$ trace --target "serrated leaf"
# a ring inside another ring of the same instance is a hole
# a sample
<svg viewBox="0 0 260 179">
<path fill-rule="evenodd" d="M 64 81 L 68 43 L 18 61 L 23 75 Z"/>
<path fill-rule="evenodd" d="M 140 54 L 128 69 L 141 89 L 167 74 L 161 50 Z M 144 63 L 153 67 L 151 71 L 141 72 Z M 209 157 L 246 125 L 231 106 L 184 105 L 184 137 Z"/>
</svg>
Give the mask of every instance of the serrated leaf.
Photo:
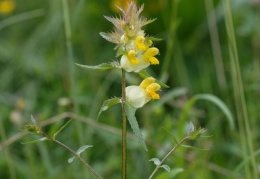
<svg viewBox="0 0 260 179">
<path fill-rule="evenodd" d="M 116 28 L 120 29 L 122 20 L 123 19 L 117 18 L 112 17 L 104 16 L 106 19 L 112 23 L 113 23 L 113 24 Z"/>
<path fill-rule="evenodd" d="M 163 168 L 168 172 L 170 172 L 170 167 L 167 165 L 165 164 L 159 167 Z"/>
<path fill-rule="evenodd" d="M 160 160 L 157 158 L 153 158 L 148 161 L 153 161 L 156 166 L 158 166 L 160 164 Z"/>
<path fill-rule="evenodd" d="M 164 128 L 163 129 L 168 133 L 168 135 L 169 133 L 172 138 L 174 142 L 174 144 L 178 144 L 178 142 L 176 138 L 171 132 Z"/>
<path fill-rule="evenodd" d="M 210 149 L 202 149 L 198 148 L 188 145 L 180 145 L 183 147 L 196 150 L 201 151 L 206 151 Z"/>
<path fill-rule="evenodd" d="M 121 103 L 121 99 L 119 98 L 111 98 L 113 99 L 109 99 L 105 101 L 104 101 L 99 112 L 98 117 L 99 119 L 100 114 L 104 111 L 105 111 L 111 107 L 112 106 L 116 104 Z"/>
<path fill-rule="evenodd" d="M 35 140 L 29 142 L 21 143 L 24 144 L 30 144 L 40 142 L 47 140 L 50 140 L 46 137 L 43 137 L 43 138 Z"/>
<path fill-rule="evenodd" d="M 32 124 L 37 125 L 37 123 L 32 114 L 31 116 L 31 120 Z"/>
<path fill-rule="evenodd" d="M 113 43 L 118 44 L 120 43 L 120 39 L 121 35 L 116 32 L 104 33 L 106 32 L 100 32 L 100 35 L 106 40 Z"/>
<path fill-rule="evenodd" d="M 89 148 L 94 146 L 92 145 L 85 145 L 81 147 L 77 150 L 76 154 L 77 153 L 79 155 L 84 151 Z"/>
<path fill-rule="evenodd" d="M 71 119 L 63 125 L 53 136 L 53 139 L 55 139 L 58 134 L 72 121 L 72 119 Z"/>
<path fill-rule="evenodd" d="M 158 38 L 152 37 L 148 37 L 144 39 L 147 41 L 151 40 L 152 41 L 159 41 L 163 40 Z"/>
<path fill-rule="evenodd" d="M 156 20 L 158 19 L 156 18 L 152 18 L 154 19 L 150 19 L 145 22 L 145 25 L 152 23 Z"/>
<path fill-rule="evenodd" d="M 106 70 L 115 68 L 118 69 L 120 68 L 120 66 L 116 66 L 115 63 L 104 63 L 94 66 L 83 65 L 75 63 L 76 65 L 86 70 L 90 71 L 99 72 L 106 71 Z"/>
<path fill-rule="evenodd" d="M 74 161 L 75 157 L 75 156 L 68 159 L 68 163 L 72 163 Z"/>
<path fill-rule="evenodd" d="M 152 76 L 148 74 L 144 69 L 143 71 L 139 72 L 138 73 L 139 76 L 144 79 L 148 77 L 152 77 Z M 156 79 L 155 82 L 157 83 L 162 87 L 167 88 L 171 88 L 169 86 L 163 83 Z"/>
<path fill-rule="evenodd" d="M 139 140 L 139 141 L 145 150 L 148 151 L 147 147 L 146 146 L 145 142 L 142 135 L 138 124 L 136 119 L 135 114 L 136 108 L 134 108 L 131 104 L 127 103 L 125 103 L 126 108 L 126 112 L 127 118 L 130 124 L 133 131 Z"/>
</svg>

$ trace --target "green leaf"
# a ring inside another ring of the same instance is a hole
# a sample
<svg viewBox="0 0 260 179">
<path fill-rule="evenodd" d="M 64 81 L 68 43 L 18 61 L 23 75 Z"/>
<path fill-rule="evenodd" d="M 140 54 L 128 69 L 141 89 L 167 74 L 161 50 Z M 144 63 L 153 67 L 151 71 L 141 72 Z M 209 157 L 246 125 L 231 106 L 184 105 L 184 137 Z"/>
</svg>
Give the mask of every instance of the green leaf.
<svg viewBox="0 0 260 179">
<path fill-rule="evenodd" d="M 30 144 L 40 142 L 47 140 L 50 140 L 46 137 L 43 137 L 43 138 L 35 140 L 29 142 L 21 143 L 24 144 Z"/>
<path fill-rule="evenodd" d="M 205 132 L 208 130 L 200 127 L 198 127 L 200 128 L 195 131 L 191 133 L 188 133 L 192 136 L 188 139 L 192 140 L 194 140 L 199 137 L 200 137 L 200 135 L 205 133 Z"/>
<path fill-rule="evenodd" d="M 145 143 L 142 135 L 138 124 L 136 119 L 135 114 L 136 108 L 134 108 L 131 104 L 127 103 L 125 103 L 126 108 L 126 112 L 127 118 L 130 124 L 133 131 L 139 140 L 139 141 L 142 145 L 145 150 L 148 151 L 148 150 Z"/>
<path fill-rule="evenodd" d="M 138 73 L 139 76 L 144 79 L 148 77 L 152 77 L 152 76 L 148 74 L 144 69 L 143 71 L 139 72 Z M 161 86 L 165 88 L 171 88 L 169 86 L 163 83 L 158 80 L 155 80 L 155 82 L 159 84 Z"/>
<path fill-rule="evenodd" d="M 105 101 L 104 101 L 99 112 L 98 117 L 99 119 L 100 114 L 104 111 L 105 111 L 111 107 L 112 106 L 116 104 L 121 103 L 121 99 L 119 98 L 111 98 L 113 99 L 109 99 Z"/>
<path fill-rule="evenodd" d="M 159 167 L 163 168 L 168 172 L 170 172 L 170 167 L 167 165 L 165 164 Z"/>
<path fill-rule="evenodd" d="M 81 147 L 77 150 L 76 154 L 79 156 L 82 152 L 91 147 L 93 147 L 93 145 L 85 145 Z M 68 159 L 68 163 L 72 163 L 76 157 L 77 156 L 74 156 Z"/>
<path fill-rule="evenodd" d="M 157 18 L 152 18 L 154 19 L 149 19 L 149 20 L 145 22 L 145 25 L 149 24 L 154 22 Z"/>
<path fill-rule="evenodd" d="M 207 100 L 213 103 L 221 109 L 222 111 L 226 116 L 229 122 L 231 130 L 232 128 L 232 131 L 235 127 L 234 126 L 234 119 L 230 111 L 224 102 L 222 101 L 217 97 L 211 94 L 199 94 L 192 97 L 195 98 L 197 100 Z"/>
<path fill-rule="evenodd" d="M 109 63 L 104 63 L 94 66 L 83 65 L 75 63 L 78 66 L 84 69 L 89 71 L 100 72 L 105 71 L 109 69 L 113 69 L 114 68 L 119 69 L 121 68 L 118 62 L 116 63 L 117 62 L 113 62 Z"/>
<path fill-rule="evenodd" d="M 85 145 L 81 147 L 77 150 L 76 154 L 77 153 L 79 155 L 84 151 L 89 148 L 94 146 L 92 145 Z"/>
<path fill-rule="evenodd" d="M 183 147 L 196 150 L 201 151 L 206 151 L 210 149 L 202 149 L 198 148 L 188 145 L 180 145 Z"/>
<path fill-rule="evenodd" d="M 31 116 L 31 120 L 32 124 L 37 125 L 37 123 L 32 114 Z"/>
<path fill-rule="evenodd" d="M 174 142 L 174 144 L 178 144 L 178 142 L 176 138 L 171 132 L 164 128 L 163 129 L 168 133 L 168 135 L 169 133 L 172 138 Z"/>
<path fill-rule="evenodd" d="M 163 40 L 158 38 L 152 37 L 148 37 L 144 39 L 147 41 L 151 40 L 152 41 L 159 41 Z"/>
<path fill-rule="evenodd" d="M 161 100 L 157 100 L 153 105 L 153 109 L 158 107 L 166 103 L 171 100 L 176 98 L 180 96 L 186 95 L 188 93 L 188 89 L 186 88 L 174 88 L 174 89 L 169 91 L 163 95 L 160 99 Z"/>
<path fill-rule="evenodd" d="M 148 161 L 153 161 L 156 166 L 157 166 L 161 163 L 159 159 L 157 158 L 153 158 Z"/>
<path fill-rule="evenodd" d="M 53 139 L 55 139 L 58 134 L 72 121 L 72 119 L 71 119 L 66 123 L 53 135 Z"/>
</svg>

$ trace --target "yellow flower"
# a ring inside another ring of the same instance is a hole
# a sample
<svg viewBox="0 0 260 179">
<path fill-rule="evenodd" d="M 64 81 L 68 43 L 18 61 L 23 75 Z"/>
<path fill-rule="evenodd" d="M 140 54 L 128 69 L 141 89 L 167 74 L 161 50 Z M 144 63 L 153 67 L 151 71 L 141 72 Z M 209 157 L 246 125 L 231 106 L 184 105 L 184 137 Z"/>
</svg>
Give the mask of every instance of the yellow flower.
<svg viewBox="0 0 260 179">
<path fill-rule="evenodd" d="M 147 77 L 149 78 L 144 79 L 140 85 L 138 86 L 130 86 L 126 87 L 126 101 L 136 108 L 141 108 L 141 107 L 152 99 L 158 99 L 160 98 L 159 94 L 155 93 L 162 87 L 159 84 L 155 83 L 155 79 L 151 77 Z"/>
<path fill-rule="evenodd" d="M 14 10 L 15 6 L 15 2 L 12 0 L 2 0 L 4 1 L 0 1 L 0 14 L 6 14 L 10 13 Z"/>
<path fill-rule="evenodd" d="M 159 63 L 158 59 L 153 56 L 157 55 L 159 52 L 159 50 L 157 48 L 153 47 L 151 48 L 149 48 L 144 54 L 144 56 L 145 62 L 149 62 L 154 65 L 159 64 Z"/>
<path fill-rule="evenodd" d="M 131 50 L 129 51 L 127 56 L 129 61 L 132 65 L 139 64 L 139 62 L 135 55 L 136 55 L 136 52 L 133 50 Z"/>
<path fill-rule="evenodd" d="M 145 38 L 143 36 L 140 36 L 136 37 L 135 41 L 135 45 L 139 51 L 140 50 L 145 51 L 146 47 L 145 43 L 144 45 Z"/>
</svg>

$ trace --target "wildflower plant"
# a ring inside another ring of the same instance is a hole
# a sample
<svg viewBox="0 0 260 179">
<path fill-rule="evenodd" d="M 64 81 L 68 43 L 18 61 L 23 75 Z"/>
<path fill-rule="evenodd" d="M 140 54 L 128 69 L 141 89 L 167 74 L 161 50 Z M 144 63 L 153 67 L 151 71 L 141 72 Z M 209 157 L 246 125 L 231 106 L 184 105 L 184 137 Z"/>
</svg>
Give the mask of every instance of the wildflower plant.
<svg viewBox="0 0 260 179">
<path fill-rule="evenodd" d="M 134 133 L 137 137 L 140 143 L 147 152 L 148 150 L 136 119 L 135 114 L 136 110 L 143 107 L 147 103 L 152 100 L 160 100 L 159 90 L 163 87 L 168 89 L 169 87 L 148 74 L 145 70 L 147 68 L 151 65 L 159 65 L 160 63 L 157 57 L 159 53 L 159 49 L 153 46 L 154 42 L 161 40 L 145 33 L 143 27 L 155 21 L 155 19 L 148 20 L 140 15 L 144 8 L 143 4 L 139 9 L 134 2 L 131 2 L 126 10 L 119 8 L 122 14 L 120 17 L 104 17 L 114 25 L 114 31 L 105 33 L 104 31 L 99 34 L 105 39 L 115 44 L 116 56 L 121 60 L 104 63 L 94 66 L 92 66 L 77 64 L 76 65 L 86 70 L 100 72 L 112 69 L 121 70 L 122 74 L 122 97 L 116 97 L 106 100 L 101 107 L 98 116 L 104 111 L 108 110 L 112 106 L 121 103 L 122 109 L 122 178 L 126 179 L 127 159 L 127 153 L 126 134 L 127 118 Z M 43 138 L 27 143 L 33 143 L 48 140 L 52 141 L 56 143 L 71 152 L 74 156 L 67 161 L 71 163 L 75 158 L 79 159 L 97 178 L 103 178 L 79 155 L 92 145 L 86 145 L 81 147 L 75 152 L 67 146 L 56 139 L 56 136 L 68 125 L 69 121 L 56 132 L 52 137 L 43 132 L 41 127 L 32 116 L 31 121 L 33 122 L 25 126 L 25 130 L 36 135 L 43 135 Z M 187 140 L 193 140 L 197 138 L 207 130 L 200 128 L 196 131 L 193 125 L 185 138 L 178 142 L 173 135 L 175 144 L 174 148 L 166 155 L 162 161 L 156 158 L 151 159 L 157 166 L 149 178 L 150 179 L 155 175 L 159 168 L 163 168 L 167 171 L 170 171 L 169 166 L 163 164 L 166 159 L 180 146 L 191 148 L 193 147 L 183 145 L 181 144 Z M 137 74 L 143 79 L 139 85 L 132 85 L 126 86 L 126 81 L 125 77 L 126 72 L 130 73 Z"/>
</svg>

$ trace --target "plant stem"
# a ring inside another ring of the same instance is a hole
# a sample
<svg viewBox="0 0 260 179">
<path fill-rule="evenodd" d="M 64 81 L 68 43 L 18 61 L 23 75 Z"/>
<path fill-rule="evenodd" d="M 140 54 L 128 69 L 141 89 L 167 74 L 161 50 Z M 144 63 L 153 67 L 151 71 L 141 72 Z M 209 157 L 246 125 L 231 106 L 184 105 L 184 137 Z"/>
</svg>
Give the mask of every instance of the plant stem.
<svg viewBox="0 0 260 179">
<path fill-rule="evenodd" d="M 125 71 L 126 70 L 122 69 L 122 179 L 126 179 L 126 175 L 127 167 L 126 163 L 127 159 L 126 137 L 126 120 L 125 103 L 126 96 L 125 87 L 126 87 L 125 82 Z"/>
<path fill-rule="evenodd" d="M 190 136 L 186 136 L 185 138 L 181 140 L 178 144 L 176 144 L 173 148 L 163 159 L 160 163 L 158 166 L 157 164 L 157 166 L 154 170 L 152 174 L 150 175 L 149 179 L 152 179 L 153 178 L 155 174 L 162 165 L 171 154 L 184 142 L 190 138 Z"/>
<path fill-rule="evenodd" d="M 41 131 L 41 134 L 50 140 L 61 146 L 70 152 L 84 164 L 97 178 L 102 179 L 104 179 L 98 174 L 97 173 L 84 159 L 80 157 L 81 156 L 77 154 L 77 153 L 67 146 L 59 141 L 49 136 L 45 133 Z"/>
</svg>

